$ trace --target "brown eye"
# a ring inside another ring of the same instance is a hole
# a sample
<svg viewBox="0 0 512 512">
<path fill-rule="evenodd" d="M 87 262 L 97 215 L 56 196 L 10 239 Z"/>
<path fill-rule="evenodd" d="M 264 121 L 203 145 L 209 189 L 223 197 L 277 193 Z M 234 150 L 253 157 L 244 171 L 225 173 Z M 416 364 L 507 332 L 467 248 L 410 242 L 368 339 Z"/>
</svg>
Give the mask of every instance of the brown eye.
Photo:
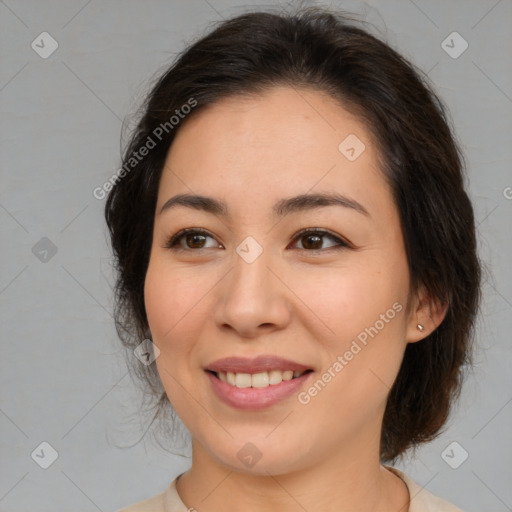
<svg viewBox="0 0 512 512">
<path fill-rule="evenodd" d="M 309 234 L 301 237 L 302 243 L 305 249 L 320 249 L 322 245 L 322 235 L 314 234 Z"/>
<path fill-rule="evenodd" d="M 171 237 L 165 245 L 165 248 L 176 250 L 198 250 L 210 248 L 221 248 L 221 245 L 207 232 L 201 229 L 188 228 L 177 233 Z M 212 239 L 209 246 L 206 245 L 208 239 Z"/>
<path fill-rule="evenodd" d="M 187 234 L 184 238 L 186 246 L 192 248 L 203 248 L 205 241 L 206 237 L 204 235 L 198 234 Z"/>
<path fill-rule="evenodd" d="M 305 230 L 298 234 L 296 238 L 303 245 L 299 249 L 311 251 L 320 251 L 325 249 L 338 248 L 344 248 L 349 247 L 348 243 L 336 236 L 326 231 L 320 230 Z M 322 247 L 325 239 L 329 239 L 335 243 L 327 247 Z"/>
</svg>

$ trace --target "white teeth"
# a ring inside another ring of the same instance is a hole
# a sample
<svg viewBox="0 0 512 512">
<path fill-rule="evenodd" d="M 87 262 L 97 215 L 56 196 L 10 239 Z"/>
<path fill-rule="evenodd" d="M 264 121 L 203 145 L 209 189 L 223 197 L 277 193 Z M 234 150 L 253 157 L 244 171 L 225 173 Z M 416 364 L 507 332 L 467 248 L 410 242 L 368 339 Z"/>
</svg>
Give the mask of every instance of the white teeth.
<svg viewBox="0 0 512 512">
<path fill-rule="evenodd" d="M 274 370 L 269 372 L 269 384 L 272 385 L 280 384 L 282 381 L 282 372 L 277 370 Z"/>
<path fill-rule="evenodd" d="M 262 373 L 257 373 L 252 375 L 251 381 L 252 387 L 262 388 L 270 386 L 269 385 L 269 376 L 268 372 L 260 372 Z"/>
<path fill-rule="evenodd" d="M 235 383 L 236 387 L 241 388 L 246 388 L 251 387 L 252 383 L 252 379 L 250 374 L 244 373 L 238 373 L 236 374 Z"/>
<path fill-rule="evenodd" d="M 253 374 L 245 373 L 217 372 L 217 375 L 220 380 L 238 388 L 246 388 L 250 387 L 259 388 L 264 388 L 270 385 L 275 385 L 279 384 L 283 381 L 288 381 L 298 377 L 305 373 L 304 371 L 296 371 L 290 370 L 284 371 L 276 370 L 272 370 L 268 372 L 261 372 Z"/>
<path fill-rule="evenodd" d="M 294 372 L 290 370 L 288 371 L 284 371 L 282 375 L 283 380 L 287 381 L 292 379 L 294 375 Z"/>
</svg>

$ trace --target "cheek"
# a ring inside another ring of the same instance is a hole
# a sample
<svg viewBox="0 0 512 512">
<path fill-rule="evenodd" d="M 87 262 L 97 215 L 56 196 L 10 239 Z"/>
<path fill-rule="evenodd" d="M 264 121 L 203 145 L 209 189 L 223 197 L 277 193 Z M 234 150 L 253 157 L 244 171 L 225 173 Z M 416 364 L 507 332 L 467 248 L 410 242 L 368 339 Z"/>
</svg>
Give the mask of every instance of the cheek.
<svg viewBox="0 0 512 512">
<path fill-rule="evenodd" d="M 145 307 L 152 340 L 160 351 L 160 356 L 155 361 L 159 375 L 167 395 L 174 408 L 180 411 L 187 405 L 182 403 L 184 399 L 183 386 L 190 387 L 190 383 L 187 379 L 190 372 L 187 362 L 189 359 L 188 354 L 192 348 L 190 341 L 196 336 L 195 329 L 198 324 L 191 321 L 196 308 L 192 307 L 200 300 L 195 296 L 201 294 L 197 286 L 191 286 L 190 280 L 183 277 L 177 269 L 172 271 L 158 258 L 153 258 L 150 262 L 146 276 L 144 290 Z"/>
<path fill-rule="evenodd" d="M 383 264 L 368 258 L 359 264 L 329 269 L 319 268 L 317 272 L 304 273 L 293 277 L 293 288 L 297 296 L 302 298 L 316 320 L 321 320 L 322 329 L 329 329 L 325 338 L 329 343 L 344 342 L 353 338 L 366 328 L 374 325 L 384 315 L 389 312 L 385 319 L 392 316 L 393 322 L 386 323 L 386 330 L 393 323 L 395 328 L 402 325 L 401 319 L 395 318 L 396 311 L 392 305 L 398 302 L 404 310 L 407 296 L 407 276 L 402 267 L 384 268 Z"/>
<path fill-rule="evenodd" d="M 329 373 L 325 377 L 329 379 L 328 389 L 318 404 L 334 403 L 343 404 L 342 410 L 356 410 L 360 405 L 362 400 L 366 400 L 369 411 L 379 407 L 385 399 L 399 369 L 405 347 L 406 317 L 405 310 L 408 288 L 408 274 L 402 258 L 388 259 L 385 263 L 375 257 L 370 257 L 360 264 L 349 265 L 345 268 L 333 268 L 331 272 L 319 271 L 316 276 L 311 275 L 301 281 L 299 296 L 308 297 L 308 306 L 330 330 L 329 336 L 317 336 L 317 340 L 322 342 L 326 353 L 326 358 L 323 362 L 322 372 Z M 318 388 L 323 389 L 320 383 Z"/>
<path fill-rule="evenodd" d="M 214 284 L 216 275 L 201 273 L 192 268 L 187 269 L 171 268 L 165 258 L 156 254 L 150 262 L 146 276 L 144 290 L 146 312 L 153 342 L 159 347 L 160 354 L 156 361 L 157 368 L 166 391 L 173 404 L 182 401 L 184 384 L 188 390 L 196 385 L 191 377 L 195 373 L 198 359 L 197 352 L 199 348 L 196 341 L 201 338 L 201 332 L 211 315 L 211 305 L 208 301 L 208 292 Z"/>
<path fill-rule="evenodd" d="M 144 293 L 145 307 L 149 325 L 153 338 L 165 346 L 168 339 L 172 339 L 173 333 L 181 329 L 180 324 L 185 321 L 189 315 L 193 315 L 194 305 L 198 303 L 204 293 L 202 284 L 193 279 L 186 278 L 179 270 L 170 271 L 161 262 L 153 260 L 149 265 L 145 280 Z"/>
</svg>

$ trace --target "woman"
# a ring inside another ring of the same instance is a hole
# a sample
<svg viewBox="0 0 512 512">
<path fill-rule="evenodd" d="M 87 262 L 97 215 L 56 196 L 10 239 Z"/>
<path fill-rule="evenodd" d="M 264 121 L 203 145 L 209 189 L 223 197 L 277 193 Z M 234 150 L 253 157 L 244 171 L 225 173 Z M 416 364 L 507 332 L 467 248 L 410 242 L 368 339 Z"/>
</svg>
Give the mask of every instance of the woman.
<svg viewBox="0 0 512 512">
<path fill-rule="evenodd" d="M 451 403 L 460 390 L 462 364 L 467 363 L 479 297 L 480 268 L 477 256 L 473 210 L 463 185 L 462 157 L 448 125 L 442 103 L 407 60 L 342 15 L 310 8 L 291 15 L 257 12 L 230 19 L 187 49 L 153 87 L 124 157 L 122 170 L 106 204 L 106 217 L 118 266 L 116 326 L 126 348 L 138 352 L 142 341 L 148 360 L 134 368 L 158 399 L 157 416 L 173 407 L 192 437 L 192 465 L 160 495 L 122 510 L 126 511 L 314 510 L 403 512 L 454 511 L 458 508 L 428 493 L 390 464 L 407 450 L 435 437 L 447 420 Z"/>
</svg>

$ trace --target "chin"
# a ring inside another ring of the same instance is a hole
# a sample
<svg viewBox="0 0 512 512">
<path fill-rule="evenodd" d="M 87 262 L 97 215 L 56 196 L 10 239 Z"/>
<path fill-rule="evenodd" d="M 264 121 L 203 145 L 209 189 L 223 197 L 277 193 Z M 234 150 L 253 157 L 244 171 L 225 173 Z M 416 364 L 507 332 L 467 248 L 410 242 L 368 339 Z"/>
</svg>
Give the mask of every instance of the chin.
<svg viewBox="0 0 512 512">
<path fill-rule="evenodd" d="M 276 437 L 272 440 L 262 434 L 253 436 L 244 436 L 234 435 L 234 439 L 230 438 L 222 443 L 211 440 L 208 444 L 208 451 L 221 465 L 233 471 L 249 475 L 260 476 L 287 474 L 309 466 L 314 462 L 305 458 L 306 451 L 302 442 L 298 439 L 294 442 L 288 435 L 288 443 L 284 443 L 284 437 Z"/>
</svg>

